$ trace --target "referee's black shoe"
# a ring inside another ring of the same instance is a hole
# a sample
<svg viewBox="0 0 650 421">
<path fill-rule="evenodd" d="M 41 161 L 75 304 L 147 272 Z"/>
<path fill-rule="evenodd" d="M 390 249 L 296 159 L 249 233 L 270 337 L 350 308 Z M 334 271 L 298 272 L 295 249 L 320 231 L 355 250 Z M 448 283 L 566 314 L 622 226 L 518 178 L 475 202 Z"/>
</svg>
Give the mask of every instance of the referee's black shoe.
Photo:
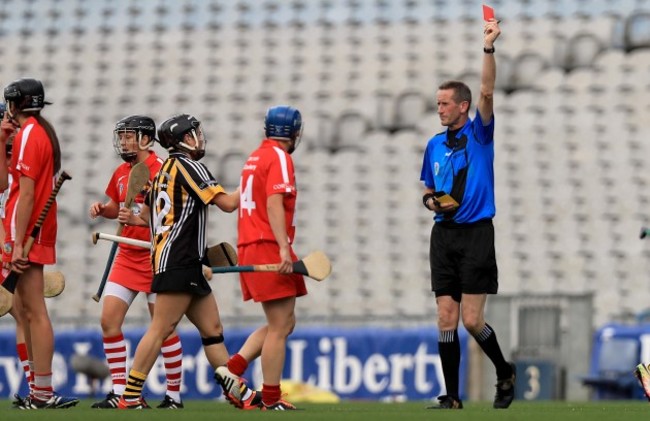
<svg viewBox="0 0 650 421">
<path fill-rule="evenodd" d="M 463 407 L 462 401 L 458 399 L 448 395 L 443 395 L 438 397 L 439 405 L 428 407 L 426 409 L 462 409 Z"/>
<path fill-rule="evenodd" d="M 516 367 L 514 363 L 510 362 L 510 366 L 512 370 L 512 373 L 510 377 L 503 379 L 498 379 L 496 386 L 496 392 L 493 404 L 493 408 L 500 409 L 505 409 L 509 407 L 514 399 L 515 391 Z"/>
</svg>

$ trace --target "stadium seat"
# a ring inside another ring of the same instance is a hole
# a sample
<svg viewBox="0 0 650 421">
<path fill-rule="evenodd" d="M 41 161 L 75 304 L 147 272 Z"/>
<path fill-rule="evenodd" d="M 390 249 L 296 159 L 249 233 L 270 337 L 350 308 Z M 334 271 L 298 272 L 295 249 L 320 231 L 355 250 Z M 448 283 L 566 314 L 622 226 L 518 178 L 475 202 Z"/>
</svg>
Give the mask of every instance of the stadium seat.
<svg viewBox="0 0 650 421">
<path fill-rule="evenodd" d="M 625 47 L 628 51 L 639 48 L 650 48 L 650 34 L 648 34 L 648 28 L 650 24 L 650 12 L 638 12 L 626 17 L 624 39 Z"/>
<path fill-rule="evenodd" d="M 599 55 L 603 48 L 599 38 L 591 33 L 578 33 L 568 40 L 566 55 L 562 66 L 568 71 L 581 67 L 591 67 L 596 57 Z"/>
</svg>

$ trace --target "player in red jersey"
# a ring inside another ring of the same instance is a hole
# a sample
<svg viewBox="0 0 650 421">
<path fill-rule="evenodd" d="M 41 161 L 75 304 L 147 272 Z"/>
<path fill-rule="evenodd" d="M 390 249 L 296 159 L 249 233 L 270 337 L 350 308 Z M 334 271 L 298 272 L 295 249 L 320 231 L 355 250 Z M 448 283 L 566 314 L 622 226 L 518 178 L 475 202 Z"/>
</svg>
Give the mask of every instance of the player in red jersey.
<svg viewBox="0 0 650 421">
<path fill-rule="evenodd" d="M 101 320 L 105 355 L 110 369 L 113 387 L 104 400 L 94 403 L 91 408 L 116 409 L 119 399 L 126 387 L 126 343 L 121 329 L 127 312 L 138 293 L 142 292 L 146 294 L 151 315 L 157 295 L 150 290 L 153 278 L 150 250 L 125 244 L 120 244 L 118 253 L 114 261 L 104 292 Z M 99 216 L 110 219 L 117 219 L 119 208 L 124 205 L 130 172 L 133 165 L 143 162 L 148 166 L 151 181 L 160 170 L 163 161 L 150 149 L 155 139 L 155 123 L 149 116 L 133 115 L 124 118 L 116 123 L 113 145 L 117 153 L 125 162 L 115 170 L 106 188 L 107 203 L 95 202 L 90 206 L 90 215 L 93 219 Z M 163 343 L 162 350 L 167 379 L 167 393 L 158 408 L 175 409 L 183 408 L 180 392 L 182 369 L 182 349 L 179 337 L 175 331 Z M 151 240 L 148 227 L 125 226 L 121 236 L 147 241 Z M 134 214 L 139 214 L 144 200 L 144 191 L 136 196 L 133 207 Z"/>
<path fill-rule="evenodd" d="M 279 273 L 241 273 L 240 278 L 243 299 L 261 302 L 268 323 L 251 334 L 240 351 L 229 359 L 227 370 L 238 376 L 242 375 L 251 360 L 261 355 L 263 379 L 262 402 L 255 404 L 259 398 L 255 392 L 240 399 L 229 398 L 238 408 L 249 409 L 258 406 L 263 410 L 294 410 L 294 406 L 281 398 L 280 382 L 284 365 L 286 342 L 295 325 L 295 298 L 307 294 L 305 283 L 302 275 L 292 273 L 293 261 L 298 260 L 291 247 L 295 235 L 294 216 L 297 193 L 293 163 L 291 154 L 299 144 L 302 131 L 302 121 L 300 111 L 288 106 L 275 106 L 267 111 L 265 121 L 266 138 L 247 160 L 242 171 L 238 231 L 238 256 L 240 265 L 280 263 Z M 226 367 L 221 367 L 216 370 L 217 378 L 226 379 Z"/>
<path fill-rule="evenodd" d="M 29 356 L 34 366 L 34 383 L 29 396 L 19 403 L 20 409 L 66 408 L 76 405 L 80 400 L 55 394 L 52 387 L 52 362 L 54 347 L 53 329 L 45 303 L 43 291 L 44 286 L 43 265 L 56 263 L 57 207 L 54 201 L 27 257 L 23 257 L 23 247 L 53 189 L 57 174 L 61 168 L 61 154 L 57 135 L 49 122 L 40 115 L 42 108 L 49 103 L 44 100 L 44 91 L 42 83 L 36 79 L 24 78 L 14 81 L 4 88 L 7 115 L 13 124 L 20 127 L 14 138 L 11 161 L 7 169 L 5 160 L 0 159 L 1 175 L 12 175 L 6 204 L 4 221 L 5 237 L 3 245 L 3 262 L 11 265 L 12 270 L 20 274 L 16 289 L 18 301 L 24 310 L 25 320 L 25 334 Z M 0 134 L 0 143 L 4 143 L 11 134 L 10 127 L 3 124 Z"/>
<path fill-rule="evenodd" d="M 6 163 L 6 166 L 0 166 L 0 212 L 0 218 L 4 220 L 5 214 L 5 206 L 9 191 L 8 187 L 11 183 L 11 177 L 9 174 L 9 169 L 11 160 L 13 139 L 18 129 L 5 114 L 6 109 L 4 104 L 0 104 L 0 110 L 1 130 L 4 132 L 4 136 L 0 136 L 0 159 Z M 25 318 L 21 304 L 16 294 L 14 294 L 12 307 L 9 313 L 15 319 L 16 325 L 16 351 L 25 375 L 30 391 L 33 383 L 33 361 L 30 361 L 25 335 L 24 317 Z M 12 405 L 18 408 L 23 402 L 23 398 L 19 395 L 15 393 Z M 1 284 L 9 273 L 9 268 L 3 267 L 0 271 L 0 282 Z M 4 243 L 5 234 L 4 227 L 0 222 L 0 244 Z"/>
</svg>

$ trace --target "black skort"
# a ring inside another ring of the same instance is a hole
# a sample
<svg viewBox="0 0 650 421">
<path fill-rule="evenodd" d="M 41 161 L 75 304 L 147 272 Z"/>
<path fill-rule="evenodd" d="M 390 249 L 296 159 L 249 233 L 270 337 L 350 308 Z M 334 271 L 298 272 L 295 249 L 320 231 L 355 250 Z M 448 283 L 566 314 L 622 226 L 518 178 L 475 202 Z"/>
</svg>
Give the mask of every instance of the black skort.
<svg viewBox="0 0 650 421">
<path fill-rule="evenodd" d="M 152 286 L 152 292 L 158 293 L 167 292 L 181 292 L 199 296 L 205 296 L 211 293 L 212 291 L 202 272 L 202 266 L 199 264 L 195 266 L 169 269 L 164 272 L 154 275 Z"/>
</svg>

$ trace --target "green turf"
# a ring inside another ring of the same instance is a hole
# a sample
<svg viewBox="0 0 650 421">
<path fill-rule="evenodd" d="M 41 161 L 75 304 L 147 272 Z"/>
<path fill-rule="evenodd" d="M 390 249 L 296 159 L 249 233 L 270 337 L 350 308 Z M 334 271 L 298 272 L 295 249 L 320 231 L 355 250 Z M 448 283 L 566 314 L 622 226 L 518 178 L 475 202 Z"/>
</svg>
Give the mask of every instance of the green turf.
<svg viewBox="0 0 650 421">
<path fill-rule="evenodd" d="M 205 401 L 186 401 L 186 409 L 178 411 L 151 410 L 139 411 L 97 410 L 90 409 L 91 400 L 84 400 L 76 407 L 67 410 L 43 411 L 22 411 L 11 409 L 10 400 L 0 400 L 0 420 L 48 419 L 46 421 L 105 420 L 136 420 L 175 421 L 179 419 L 221 421 L 233 420 L 266 419 L 281 417 L 289 417 L 302 420 L 357 421 L 397 420 L 402 421 L 420 420 L 437 421 L 453 420 L 544 421 L 582 420 L 589 421 L 617 421 L 625 419 L 634 419 L 636 414 L 645 419 L 650 412 L 650 405 L 641 401 L 592 402 L 579 403 L 549 402 L 532 403 L 528 402 L 515 402 L 509 410 L 493 410 L 490 403 L 467 403 L 464 409 L 459 411 L 434 411 L 425 409 L 429 402 L 392 403 L 366 402 L 347 402 L 339 404 L 302 404 L 298 406 L 305 410 L 282 413 L 263 413 L 259 411 L 240 411 L 224 403 Z"/>
</svg>

